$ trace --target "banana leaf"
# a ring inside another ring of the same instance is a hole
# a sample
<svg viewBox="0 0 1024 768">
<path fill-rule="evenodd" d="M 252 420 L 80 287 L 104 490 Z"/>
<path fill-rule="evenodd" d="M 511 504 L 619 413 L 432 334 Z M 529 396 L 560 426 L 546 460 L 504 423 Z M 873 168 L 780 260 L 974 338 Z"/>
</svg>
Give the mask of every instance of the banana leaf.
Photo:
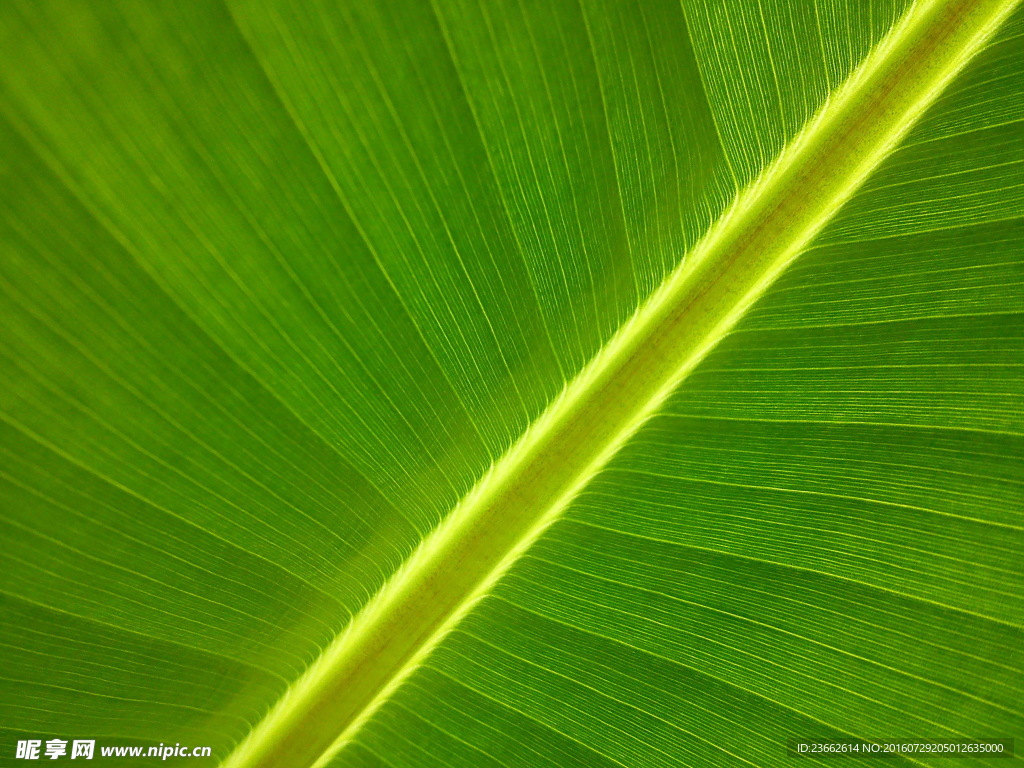
<svg viewBox="0 0 1024 768">
<path fill-rule="evenodd" d="M 146 0 L 3 0 L 0 20 L 0 765 L 76 758 L 74 741 L 94 741 L 97 765 L 136 764 L 129 747 L 174 763 L 232 768 L 602 768 L 830 765 L 825 754 L 790 757 L 791 741 L 1024 739 L 1024 12 L 1014 0 Z M 889 764 L 977 764 L 975 755 L 903 752 Z"/>
</svg>

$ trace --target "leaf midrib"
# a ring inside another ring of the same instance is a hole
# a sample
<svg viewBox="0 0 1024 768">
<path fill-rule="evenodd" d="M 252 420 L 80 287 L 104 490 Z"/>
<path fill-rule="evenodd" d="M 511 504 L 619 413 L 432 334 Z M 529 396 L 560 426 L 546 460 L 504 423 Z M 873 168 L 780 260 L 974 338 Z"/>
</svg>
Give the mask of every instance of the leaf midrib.
<svg viewBox="0 0 1024 768">
<path fill-rule="evenodd" d="M 227 768 L 274 768 L 325 765 L 529 547 L 727 333 L 902 140 L 914 123 L 1005 19 L 1019 0 L 918 0 L 771 165 L 743 191 L 685 259 L 443 521 L 225 761 Z"/>
</svg>

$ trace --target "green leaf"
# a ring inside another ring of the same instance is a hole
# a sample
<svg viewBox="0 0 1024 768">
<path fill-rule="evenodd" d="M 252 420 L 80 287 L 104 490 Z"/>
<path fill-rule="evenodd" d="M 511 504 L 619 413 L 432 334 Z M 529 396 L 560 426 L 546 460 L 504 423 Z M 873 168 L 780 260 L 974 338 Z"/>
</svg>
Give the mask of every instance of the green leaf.
<svg viewBox="0 0 1024 768">
<path fill-rule="evenodd" d="M 683 2 L 410 0 L 391 2 L 9 0 L 0 10 L 0 541 L 3 669 L 0 681 L 0 763 L 15 765 L 18 740 L 93 739 L 101 745 L 203 745 L 225 768 L 785 765 L 787 738 L 1024 738 L 1024 258 L 1024 13 L 1013 0 Z"/>
</svg>

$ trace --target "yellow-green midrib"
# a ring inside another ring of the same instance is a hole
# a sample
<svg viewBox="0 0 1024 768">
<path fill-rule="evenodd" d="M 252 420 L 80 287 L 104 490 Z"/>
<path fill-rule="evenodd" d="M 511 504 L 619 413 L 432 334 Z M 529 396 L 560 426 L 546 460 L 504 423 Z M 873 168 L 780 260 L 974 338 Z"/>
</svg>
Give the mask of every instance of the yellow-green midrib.
<svg viewBox="0 0 1024 768">
<path fill-rule="evenodd" d="M 295 768 L 328 763 L 395 689 L 563 510 L 576 493 L 599 471 L 847 201 L 1012 10 L 1016 0 L 932 0 L 916 3 L 771 165 L 748 187 L 680 265 L 422 545 L 223 764 L 232 768 Z"/>
</svg>

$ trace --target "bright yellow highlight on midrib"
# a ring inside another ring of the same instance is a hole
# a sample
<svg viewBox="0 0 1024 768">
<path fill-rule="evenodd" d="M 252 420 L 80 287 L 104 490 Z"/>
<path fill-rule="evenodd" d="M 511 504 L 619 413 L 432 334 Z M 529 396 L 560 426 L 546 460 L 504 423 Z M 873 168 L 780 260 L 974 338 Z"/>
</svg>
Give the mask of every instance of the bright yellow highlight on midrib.
<svg viewBox="0 0 1024 768">
<path fill-rule="evenodd" d="M 326 765 L 388 697 L 566 507 L 573 497 L 613 456 L 853 194 L 1012 10 L 1018 0 L 923 0 L 916 3 L 769 168 L 741 194 L 685 260 L 443 522 L 223 764 L 228 768 L 297 768 Z"/>
</svg>

